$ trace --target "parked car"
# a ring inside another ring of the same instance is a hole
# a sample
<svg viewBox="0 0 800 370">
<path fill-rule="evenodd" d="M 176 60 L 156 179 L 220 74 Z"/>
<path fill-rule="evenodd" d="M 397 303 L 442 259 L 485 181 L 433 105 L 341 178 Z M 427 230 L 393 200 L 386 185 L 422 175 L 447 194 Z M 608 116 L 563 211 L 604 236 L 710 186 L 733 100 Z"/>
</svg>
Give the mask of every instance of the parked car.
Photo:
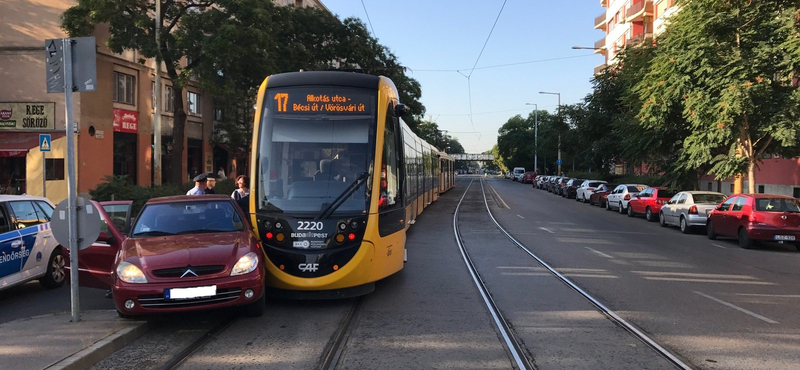
<svg viewBox="0 0 800 370">
<path fill-rule="evenodd" d="M 800 250 L 800 202 L 796 199 L 788 196 L 767 194 L 739 194 L 731 196 L 710 212 L 707 218 L 706 228 L 708 238 L 713 240 L 720 236 L 728 236 L 737 238 L 741 247 L 747 249 L 753 248 L 756 241 L 773 241 L 793 243 L 798 250 Z"/>
<path fill-rule="evenodd" d="M 0 291 L 33 280 L 38 280 L 41 285 L 48 289 L 59 288 L 66 279 L 64 268 L 65 260 L 63 249 L 55 239 L 50 228 L 50 221 L 55 207 L 47 198 L 24 195 L 0 195 L 0 257 Z"/>
<path fill-rule="evenodd" d="M 564 193 L 566 185 L 570 178 L 566 177 L 561 177 L 557 182 L 555 185 L 554 190 L 554 194 L 561 196 Z"/>
<path fill-rule="evenodd" d="M 505 176 L 506 179 L 510 179 L 513 180 L 514 178 L 514 177 L 513 173 L 509 171 L 509 172 L 506 173 Z"/>
<path fill-rule="evenodd" d="M 544 185 L 548 182 L 549 178 L 549 176 L 542 176 L 537 182 L 536 187 L 543 190 L 544 189 Z"/>
<path fill-rule="evenodd" d="M 589 205 L 598 205 L 605 208 L 606 207 L 607 195 L 614 189 L 619 185 L 613 184 L 608 184 L 604 183 L 599 185 L 591 193 L 589 197 Z"/>
<path fill-rule="evenodd" d="M 565 185 L 563 189 L 562 196 L 568 199 L 574 198 L 576 197 L 577 189 L 586 181 L 582 179 L 570 179 Z"/>
<path fill-rule="evenodd" d="M 113 222 L 105 222 L 111 233 L 99 236 L 98 241 L 113 246 L 104 248 L 88 248 L 79 255 L 79 267 L 92 266 L 86 271 L 95 277 L 93 282 L 113 291 L 114 306 L 122 317 L 146 314 L 235 306 L 243 306 L 249 315 L 261 316 L 265 309 L 264 283 L 265 269 L 263 252 L 248 226 L 243 213 L 230 197 L 223 195 L 177 196 L 150 199 L 136 217 L 128 236 L 120 243 L 112 243 L 121 235 Z"/>
<path fill-rule="evenodd" d="M 513 181 L 519 181 L 521 182 L 525 173 L 526 172 L 524 167 L 515 167 L 513 170 Z"/>
<path fill-rule="evenodd" d="M 620 184 L 607 196 L 606 209 L 609 210 L 617 209 L 622 214 L 626 213 L 628 204 L 634 193 L 635 195 L 649 186 L 642 184 Z"/>
<path fill-rule="evenodd" d="M 659 213 L 663 205 L 671 199 L 675 194 L 675 192 L 662 187 L 648 187 L 640 192 L 639 194 L 634 194 L 627 207 L 627 213 L 629 217 L 634 217 L 635 215 L 644 213 L 646 220 L 652 222 L 656 221 Z"/>
<path fill-rule="evenodd" d="M 534 182 L 534 179 L 536 175 L 535 172 L 531 171 L 526 171 L 524 175 L 523 176 L 522 182 L 523 184 L 532 183 Z"/>
<path fill-rule="evenodd" d="M 659 224 L 664 227 L 671 225 L 677 225 L 682 233 L 690 233 L 695 227 L 705 227 L 707 219 L 707 214 L 725 199 L 725 195 L 717 192 L 699 191 L 684 191 L 678 193 L 669 200 L 661 209 L 659 216 Z"/>
<path fill-rule="evenodd" d="M 590 196 L 595 189 L 599 186 L 606 183 L 605 181 L 597 180 L 586 180 L 576 189 L 576 193 L 575 197 L 576 201 L 586 202 L 589 200 Z"/>
</svg>

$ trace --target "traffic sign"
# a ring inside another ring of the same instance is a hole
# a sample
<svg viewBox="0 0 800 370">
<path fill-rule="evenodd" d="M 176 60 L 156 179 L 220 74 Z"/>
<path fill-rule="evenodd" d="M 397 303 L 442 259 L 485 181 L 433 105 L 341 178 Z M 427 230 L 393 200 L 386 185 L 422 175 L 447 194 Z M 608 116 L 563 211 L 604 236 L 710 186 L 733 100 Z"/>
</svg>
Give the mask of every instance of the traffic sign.
<svg viewBox="0 0 800 370">
<path fill-rule="evenodd" d="M 49 134 L 40 134 L 39 137 L 39 150 L 42 152 L 50 152 L 51 150 L 51 135 Z"/>
<path fill-rule="evenodd" d="M 557 165 L 561 165 L 562 164 L 562 160 L 560 159 L 557 160 Z"/>
<path fill-rule="evenodd" d="M 77 241 L 78 249 L 84 249 L 92 245 L 98 238 L 102 221 L 97 210 L 92 202 L 82 197 L 76 197 L 76 204 L 78 208 L 76 212 L 78 220 L 74 220 L 77 230 Z M 51 221 L 51 226 L 52 234 L 61 245 L 69 245 L 69 234 L 70 224 L 68 208 L 68 200 L 64 200 L 55 207 Z"/>
<path fill-rule="evenodd" d="M 96 73 L 96 46 L 95 37 L 91 36 L 89 37 L 80 37 L 67 39 L 72 45 L 71 58 L 72 79 L 73 91 L 81 92 L 96 91 L 97 80 Z M 45 39 L 46 61 L 46 81 L 47 93 L 65 93 L 64 86 L 66 81 L 64 76 L 65 66 L 63 44 L 62 39 Z"/>
</svg>

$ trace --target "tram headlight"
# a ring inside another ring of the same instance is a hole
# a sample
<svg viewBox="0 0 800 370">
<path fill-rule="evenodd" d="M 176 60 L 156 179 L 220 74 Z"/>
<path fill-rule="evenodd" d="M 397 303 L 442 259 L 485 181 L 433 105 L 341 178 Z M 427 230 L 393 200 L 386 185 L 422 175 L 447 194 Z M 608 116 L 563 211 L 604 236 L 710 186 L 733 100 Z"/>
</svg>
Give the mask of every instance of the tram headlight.
<svg viewBox="0 0 800 370">
<path fill-rule="evenodd" d="M 148 282 L 145 276 L 139 267 L 133 264 L 126 261 L 122 261 L 117 267 L 116 271 L 118 278 L 124 282 L 131 283 L 146 283 Z"/>
<path fill-rule="evenodd" d="M 258 261 L 258 257 L 254 252 L 249 252 L 243 256 L 237 261 L 232 270 L 230 275 L 233 276 L 242 275 L 253 271 L 257 267 Z"/>
</svg>

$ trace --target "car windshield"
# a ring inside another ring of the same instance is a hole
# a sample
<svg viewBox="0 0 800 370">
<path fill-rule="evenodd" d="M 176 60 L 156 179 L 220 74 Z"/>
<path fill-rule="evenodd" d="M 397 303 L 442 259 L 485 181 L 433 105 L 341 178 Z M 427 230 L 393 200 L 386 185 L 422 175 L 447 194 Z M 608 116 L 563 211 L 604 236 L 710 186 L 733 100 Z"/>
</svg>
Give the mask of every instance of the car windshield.
<svg viewBox="0 0 800 370">
<path fill-rule="evenodd" d="M 718 204 L 725 199 L 725 195 L 719 194 L 693 194 L 694 203 L 699 204 Z"/>
<path fill-rule="evenodd" d="M 797 199 L 774 198 L 764 198 L 760 199 L 756 199 L 756 211 L 781 212 L 800 212 L 800 204 Z"/>
<path fill-rule="evenodd" d="M 142 210 L 133 227 L 132 237 L 139 237 L 217 232 L 231 232 L 244 230 L 244 223 L 230 201 L 219 200 L 221 201 L 188 201 L 148 204 Z"/>
</svg>

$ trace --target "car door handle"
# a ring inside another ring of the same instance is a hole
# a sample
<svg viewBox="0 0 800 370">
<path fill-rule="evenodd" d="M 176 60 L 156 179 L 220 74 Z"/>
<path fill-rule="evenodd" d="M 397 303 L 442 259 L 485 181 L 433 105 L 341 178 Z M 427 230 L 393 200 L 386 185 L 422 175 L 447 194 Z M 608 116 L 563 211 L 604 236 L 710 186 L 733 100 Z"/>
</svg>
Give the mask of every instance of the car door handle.
<svg viewBox="0 0 800 370">
<path fill-rule="evenodd" d="M 20 240 L 16 240 L 18 241 L 14 241 L 10 244 L 12 248 L 18 248 L 22 246 L 23 242 Z"/>
</svg>

